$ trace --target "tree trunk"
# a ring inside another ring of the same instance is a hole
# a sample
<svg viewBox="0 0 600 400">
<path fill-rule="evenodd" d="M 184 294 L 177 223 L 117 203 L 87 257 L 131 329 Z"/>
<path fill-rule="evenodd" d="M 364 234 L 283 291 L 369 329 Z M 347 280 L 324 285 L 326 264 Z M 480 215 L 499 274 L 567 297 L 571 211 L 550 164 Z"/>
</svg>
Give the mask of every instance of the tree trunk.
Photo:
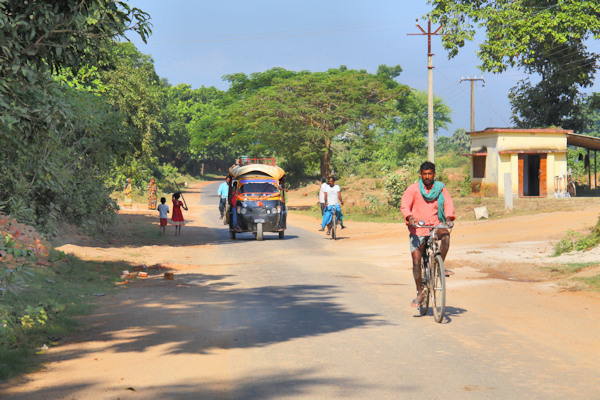
<svg viewBox="0 0 600 400">
<path fill-rule="evenodd" d="M 331 140 L 327 139 L 325 141 L 325 146 L 326 151 L 321 154 L 320 166 L 321 172 L 321 177 L 328 178 L 331 174 L 331 158 L 332 154 L 331 147 Z"/>
</svg>

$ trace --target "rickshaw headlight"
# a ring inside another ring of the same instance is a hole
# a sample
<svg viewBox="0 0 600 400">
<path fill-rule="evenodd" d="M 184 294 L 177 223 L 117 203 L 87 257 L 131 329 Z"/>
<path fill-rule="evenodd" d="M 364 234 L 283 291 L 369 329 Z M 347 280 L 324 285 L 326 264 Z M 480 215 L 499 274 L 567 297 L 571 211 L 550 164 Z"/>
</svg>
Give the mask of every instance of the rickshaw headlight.
<svg viewBox="0 0 600 400">
<path fill-rule="evenodd" d="M 266 212 L 268 214 L 272 213 L 271 212 L 271 210 L 267 209 Z"/>
<path fill-rule="evenodd" d="M 241 209 L 240 213 L 242 214 L 246 214 L 247 212 L 247 208 L 241 208 Z"/>
</svg>

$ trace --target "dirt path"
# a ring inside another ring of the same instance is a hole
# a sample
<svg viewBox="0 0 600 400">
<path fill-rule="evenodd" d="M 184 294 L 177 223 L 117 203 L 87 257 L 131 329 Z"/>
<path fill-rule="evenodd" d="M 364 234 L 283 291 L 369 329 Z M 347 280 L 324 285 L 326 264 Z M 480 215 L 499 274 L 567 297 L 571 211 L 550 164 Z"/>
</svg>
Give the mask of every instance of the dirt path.
<svg viewBox="0 0 600 400">
<path fill-rule="evenodd" d="M 13 399 L 218 398 L 398 398 L 413 384 L 401 390 L 385 376 L 408 362 L 386 355 L 385 346 L 405 354 L 430 352 L 401 342 L 433 335 L 442 346 L 433 352 L 446 361 L 436 371 L 408 368 L 399 373 L 417 383 L 422 376 L 448 376 L 446 399 L 480 394 L 472 398 L 514 398 L 518 394 L 539 394 L 538 398 L 560 398 L 570 394 L 588 393 L 579 380 L 600 369 L 600 327 L 594 317 L 600 314 L 600 294 L 564 291 L 559 282 L 538 266 L 600 258 L 598 251 L 549 259 L 551 241 L 561 238 L 567 229 L 580 230 L 596 222 L 600 207 L 578 212 L 543 214 L 493 221 L 458 223 L 453 233 L 451 251 L 447 261 L 456 273 L 448 282 L 449 321 L 441 326 L 415 318 L 407 303 L 413 293 L 405 227 L 400 224 L 352 223 L 336 243 L 315 233 L 318 220 L 292 213 L 288 241 L 270 240 L 260 243 L 245 238 L 232 242 L 216 219 L 216 198 L 202 199 L 199 193 L 209 182 L 192 187 L 185 197 L 190 206 L 182 236 L 157 237 L 156 214 L 142 208 L 122 212 L 122 222 L 107 240 L 99 241 L 74 235 L 64 237 L 61 249 L 87 259 L 121 261 L 126 265 L 162 263 L 176 273 L 174 282 L 154 278 L 132 284 L 116 295 L 100 299 L 97 313 L 82 320 L 87 329 L 48 352 L 46 370 L 0 386 L 0 397 Z M 410 398 L 435 398 L 422 381 Z M 305 256 L 281 263 L 291 253 Z M 374 350 L 357 346 L 368 343 L 376 345 Z M 308 366 L 316 360 L 324 369 Z M 552 371 L 545 373 L 546 362 L 552 364 Z"/>
</svg>

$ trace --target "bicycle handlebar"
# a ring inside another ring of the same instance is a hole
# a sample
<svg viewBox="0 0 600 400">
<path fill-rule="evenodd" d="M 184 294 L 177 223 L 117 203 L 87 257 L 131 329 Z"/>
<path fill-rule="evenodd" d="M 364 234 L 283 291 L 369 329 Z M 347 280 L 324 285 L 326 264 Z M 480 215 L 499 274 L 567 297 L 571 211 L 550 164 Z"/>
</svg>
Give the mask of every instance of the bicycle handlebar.
<svg viewBox="0 0 600 400">
<path fill-rule="evenodd" d="M 453 222 L 451 225 L 447 225 L 441 224 L 434 226 L 421 225 L 419 224 L 415 225 L 415 227 L 420 228 L 427 228 L 431 230 L 444 229 L 452 229 L 454 225 Z"/>
</svg>

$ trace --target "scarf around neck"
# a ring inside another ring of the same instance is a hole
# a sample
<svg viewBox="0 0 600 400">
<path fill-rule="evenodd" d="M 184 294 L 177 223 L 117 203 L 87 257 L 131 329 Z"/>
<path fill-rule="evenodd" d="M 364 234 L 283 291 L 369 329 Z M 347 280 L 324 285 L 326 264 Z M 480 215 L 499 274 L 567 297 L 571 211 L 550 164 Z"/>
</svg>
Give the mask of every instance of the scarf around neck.
<svg viewBox="0 0 600 400">
<path fill-rule="evenodd" d="M 446 220 L 444 210 L 444 202 L 445 200 L 442 191 L 445 186 L 442 182 L 434 181 L 433 186 L 430 192 L 426 194 L 424 185 L 422 179 L 420 179 L 419 182 L 420 193 L 425 200 L 429 202 L 437 199 L 438 203 L 437 205 L 438 211 L 438 218 L 442 224 L 446 225 Z"/>
</svg>

